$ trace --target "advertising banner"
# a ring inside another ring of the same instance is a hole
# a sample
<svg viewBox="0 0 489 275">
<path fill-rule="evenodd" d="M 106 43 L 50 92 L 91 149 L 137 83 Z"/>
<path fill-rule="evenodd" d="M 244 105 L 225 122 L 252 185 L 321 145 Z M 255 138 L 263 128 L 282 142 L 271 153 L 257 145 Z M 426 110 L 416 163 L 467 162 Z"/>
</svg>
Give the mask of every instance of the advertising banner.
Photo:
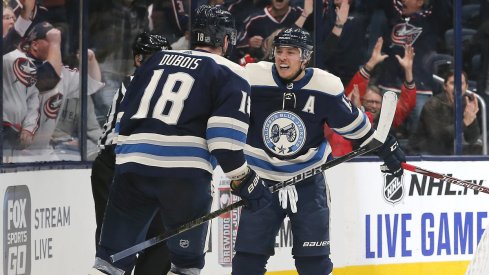
<svg viewBox="0 0 489 275">
<path fill-rule="evenodd" d="M 52 170 L 28 172 L 0 174 L 0 192 L 3 198 L 2 219 L 3 236 L 1 242 L 3 275 L 14 275 L 77 274 L 87 274 L 88 269 L 93 263 L 95 240 L 94 235 L 95 221 L 93 201 L 88 170 Z"/>
<path fill-rule="evenodd" d="M 382 275 L 393 274 L 416 275 L 463 275 L 489 220 L 489 195 L 439 180 L 406 171 L 402 180 L 382 175 L 379 168 L 380 162 L 355 162 L 342 164 L 325 172 L 332 198 L 331 221 L 331 257 L 335 267 L 333 275 Z M 86 275 L 94 260 L 95 248 L 94 240 L 95 220 L 93 201 L 90 182 L 90 169 L 75 170 L 56 170 L 0 174 L 0 193 L 3 197 L 1 222 L 2 234 L 0 245 L 2 249 L 1 262 L 3 274 L 10 275 Z M 212 220 L 205 266 L 202 275 L 230 275 L 235 238 L 239 228 L 239 208 Z M 411 164 L 488 187 L 487 161 L 429 162 L 411 162 Z M 293 239 L 290 221 L 287 217 L 280 229 L 275 241 L 275 255 L 270 258 L 267 267 L 267 275 L 289 275 L 296 274 L 291 251 Z M 230 191 L 229 182 L 218 167 L 214 176 L 214 194 L 213 211 L 239 200 Z"/>
<path fill-rule="evenodd" d="M 368 162 L 364 163 L 347 163 L 326 171 L 327 177 L 332 195 L 332 219 L 331 223 L 332 233 L 332 258 L 335 264 L 335 274 L 401 274 L 430 274 L 463 274 L 476 249 L 488 221 L 489 195 L 452 184 L 448 182 L 405 171 L 402 181 L 384 176 L 379 172 L 379 163 Z M 485 162 L 412 162 L 417 166 L 481 185 L 488 186 Z M 449 269 L 449 273 L 444 272 Z"/>
</svg>

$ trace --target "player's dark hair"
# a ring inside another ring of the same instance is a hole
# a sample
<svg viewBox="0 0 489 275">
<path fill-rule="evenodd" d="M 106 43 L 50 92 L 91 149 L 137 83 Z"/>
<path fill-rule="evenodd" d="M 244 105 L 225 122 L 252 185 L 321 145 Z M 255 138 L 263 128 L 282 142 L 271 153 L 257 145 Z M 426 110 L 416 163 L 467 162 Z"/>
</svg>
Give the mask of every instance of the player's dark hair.
<svg viewBox="0 0 489 275">
<path fill-rule="evenodd" d="M 236 45 L 237 33 L 235 25 L 235 21 L 231 13 L 218 6 L 202 5 L 195 11 L 195 14 L 193 17 L 191 39 L 191 44 L 192 48 L 199 46 L 206 46 L 215 48 L 224 46 L 225 37 L 228 36 L 229 40 L 228 52 L 232 46 Z"/>
</svg>

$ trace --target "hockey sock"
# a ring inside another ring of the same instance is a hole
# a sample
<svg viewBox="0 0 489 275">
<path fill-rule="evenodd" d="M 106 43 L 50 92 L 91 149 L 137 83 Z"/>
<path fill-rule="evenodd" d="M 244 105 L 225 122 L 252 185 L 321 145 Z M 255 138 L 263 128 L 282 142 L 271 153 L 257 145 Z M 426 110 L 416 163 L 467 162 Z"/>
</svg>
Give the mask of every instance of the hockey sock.
<svg viewBox="0 0 489 275">
<path fill-rule="evenodd" d="M 180 268 L 186 269 L 188 268 L 192 268 L 201 269 L 204 267 L 205 263 L 205 255 L 198 255 L 200 256 L 192 255 L 186 255 L 171 253 L 170 256 L 170 260 L 172 264 Z"/>
<path fill-rule="evenodd" d="M 268 260 L 269 256 L 263 255 L 253 254 L 241 252 L 236 252 L 232 262 L 232 275 L 264 275 L 266 271 L 265 267 Z"/>
<path fill-rule="evenodd" d="M 300 256 L 294 256 L 295 260 L 295 264 L 298 272 L 301 275 L 315 274 L 320 275 L 327 275 L 331 273 L 333 268 L 333 264 L 328 256 L 324 255 L 325 256 L 312 256 L 308 257 Z"/>
</svg>

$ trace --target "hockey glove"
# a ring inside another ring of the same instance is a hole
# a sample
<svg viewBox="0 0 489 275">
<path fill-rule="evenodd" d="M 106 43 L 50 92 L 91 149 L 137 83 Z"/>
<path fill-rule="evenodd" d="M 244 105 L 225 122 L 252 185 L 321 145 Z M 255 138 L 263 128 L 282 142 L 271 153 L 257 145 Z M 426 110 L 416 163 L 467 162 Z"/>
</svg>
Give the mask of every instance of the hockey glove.
<svg viewBox="0 0 489 275">
<path fill-rule="evenodd" d="M 382 146 L 376 151 L 377 155 L 385 162 L 381 167 L 382 172 L 391 174 L 396 177 L 399 177 L 403 175 L 403 169 L 401 165 L 402 162 L 406 162 L 405 154 L 400 147 L 397 140 L 394 136 L 389 134 L 386 139 Z"/>
<path fill-rule="evenodd" d="M 240 197 L 247 202 L 245 207 L 254 212 L 269 205 L 271 202 L 271 193 L 268 188 L 265 184 L 263 180 L 256 174 L 256 172 L 250 169 L 250 171 L 242 180 L 238 181 L 232 181 L 231 184 L 232 194 L 236 195 Z"/>
</svg>

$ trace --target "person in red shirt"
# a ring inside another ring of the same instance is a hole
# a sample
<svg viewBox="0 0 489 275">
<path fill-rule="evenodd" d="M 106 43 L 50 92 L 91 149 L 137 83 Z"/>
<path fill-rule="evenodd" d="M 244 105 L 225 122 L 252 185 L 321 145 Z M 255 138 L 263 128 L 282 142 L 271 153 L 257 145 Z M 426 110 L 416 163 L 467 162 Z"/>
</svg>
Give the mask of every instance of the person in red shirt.
<svg viewBox="0 0 489 275">
<path fill-rule="evenodd" d="M 345 93 L 355 106 L 363 107 L 374 126 L 380 112 L 382 96 L 379 89 L 375 86 L 369 86 L 371 72 L 376 66 L 387 58 L 387 55 L 382 54 L 381 50 L 382 48 L 383 40 L 380 36 L 377 41 L 369 61 L 356 73 L 345 89 Z M 416 88 L 412 72 L 414 55 L 414 48 L 406 45 L 403 58 L 396 54 L 396 58 L 403 69 L 405 74 L 405 80 L 402 86 L 397 105 L 392 126 L 395 130 L 404 122 L 416 105 Z M 334 133 L 325 123 L 324 130 L 325 136 L 331 144 L 333 151 L 333 156 L 338 157 L 350 152 L 352 148 L 351 142 Z"/>
</svg>

